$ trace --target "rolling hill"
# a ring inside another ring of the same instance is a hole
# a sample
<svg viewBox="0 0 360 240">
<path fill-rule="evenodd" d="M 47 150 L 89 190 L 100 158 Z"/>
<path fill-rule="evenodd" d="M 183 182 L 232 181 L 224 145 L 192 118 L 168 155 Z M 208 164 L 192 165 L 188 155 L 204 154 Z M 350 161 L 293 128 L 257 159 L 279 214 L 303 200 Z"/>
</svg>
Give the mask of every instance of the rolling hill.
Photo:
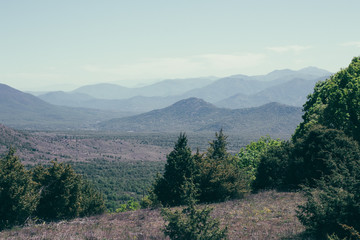
<svg viewBox="0 0 360 240">
<path fill-rule="evenodd" d="M 289 137 L 301 120 L 302 113 L 301 108 L 288 106 L 275 103 L 270 103 L 259 107 L 233 110 L 223 108 L 219 108 L 203 100 L 196 98 L 189 98 L 178 102 L 168 107 L 129 117 L 114 119 L 102 122 L 97 125 L 100 130 L 121 131 L 148 132 L 178 132 L 182 131 L 193 132 L 215 132 L 222 128 L 226 132 L 248 135 L 252 135 L 258 137 L 268 134 L 275 137 Z"/>
</svg>

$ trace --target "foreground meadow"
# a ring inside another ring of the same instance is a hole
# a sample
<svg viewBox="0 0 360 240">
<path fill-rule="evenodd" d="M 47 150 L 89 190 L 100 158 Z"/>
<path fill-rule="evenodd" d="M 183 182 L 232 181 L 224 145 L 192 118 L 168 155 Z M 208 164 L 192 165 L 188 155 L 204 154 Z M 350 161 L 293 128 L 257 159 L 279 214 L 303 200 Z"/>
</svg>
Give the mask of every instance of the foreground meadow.
<svg viewBox="0 0 360 240">
<path fill-rule="evenodd" d="M 212 215 L 220 220 L 222 226 L 228 226 L 228 239 L 306 239 L 303 235 L 304 228 L 296 218 L 296 209 L 298 205 L 304 202 L 304 200 L 300 193 L 295 193 L 269 191 L 256 194 L 251 194 L 243 199 L 230 201 L 222 203 L 209 205 L 213 208 Z M 24 228 L 17 227 L 0 233 L 0 239 L 53 239 L 57 240 L 64 239 L 134 239 L 140 240 L 157 239 L 166 239 L 162 231 L 165 223 L 160 214 L 160 210 L 143 209 L 141 210 L 119 213 L 105 214 L 87 218 L 80 218 L 69 221 L 56 222 L 45 224 L 41 224 L 28 223 Z"/>
</svg>

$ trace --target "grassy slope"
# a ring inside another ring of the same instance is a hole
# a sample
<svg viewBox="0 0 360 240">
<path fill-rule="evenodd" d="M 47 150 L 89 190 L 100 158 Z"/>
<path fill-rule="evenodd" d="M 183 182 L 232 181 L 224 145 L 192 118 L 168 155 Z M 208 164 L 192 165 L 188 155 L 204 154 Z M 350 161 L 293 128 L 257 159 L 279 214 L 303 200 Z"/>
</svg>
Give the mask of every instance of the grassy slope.
<svg viewBox="0 0 360 240">
<path fill-rule="evenodd" d="M 250 195 L 244 199 L 231 201 L 211 205 L 214 209 L 212 215 L 220 220 L 222 225 L 228 225 L 228 239 L 306 239 L 301 235 L 304 230 L 303 226 L 299 223 L 296 217 L 295 212 L 297 206 L 304 201 L 299 193 L 281 193 L 271 191 Z M 111 214 L 107 214 L 86 218 L 80 218 L 68 222 L 66 221 L 48 224 L 30 225 L 23 228 L 15 228 L 11 230 L 4 231 L 0 233 L 0 239 L 144 239 L 165 239 L 161 230 L 164 226 L 164 222 L 161 217 L 158 210 L 137 210 L 139 211 Z"/>
</svg>

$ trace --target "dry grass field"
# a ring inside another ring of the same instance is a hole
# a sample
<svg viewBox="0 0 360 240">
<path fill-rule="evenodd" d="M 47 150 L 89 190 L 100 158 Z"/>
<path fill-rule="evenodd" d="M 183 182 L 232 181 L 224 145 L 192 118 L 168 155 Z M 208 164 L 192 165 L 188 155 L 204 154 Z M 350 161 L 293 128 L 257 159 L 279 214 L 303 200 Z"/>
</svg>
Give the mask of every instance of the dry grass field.
<svg viewBox="0 0 360 240">
<path fill-rule="evenodd" d="M 296 207 L 304 201 L 300 193 L 295 193 L 269 191 L 250 195 L 243 199 L 230 201 L 211 205 L 213 209 L 212 215 L 220 220 L 222 226 L 228 226 L 228 239 L 252 239 L 256 240 L 267 239 L 310 239 L 303 235 L 304 228 L 299 222 L 296 217 Z M 69 221 L 64 221 L 45 224 L 34 224 L 30 223 L 23 227 L 17 227 L 0 233 L 0 239 L 27 239 L 40 240 L 51 239 L 58 240 L 72 239 L 103 240 L 108 239 L 135 240 L 166 239 L 161 231 L 165 224 L 158 210 L 145 209 L 136 211 L 120 213 L 107 214 L 86 218 L 81 218 Z"/>
</svg>

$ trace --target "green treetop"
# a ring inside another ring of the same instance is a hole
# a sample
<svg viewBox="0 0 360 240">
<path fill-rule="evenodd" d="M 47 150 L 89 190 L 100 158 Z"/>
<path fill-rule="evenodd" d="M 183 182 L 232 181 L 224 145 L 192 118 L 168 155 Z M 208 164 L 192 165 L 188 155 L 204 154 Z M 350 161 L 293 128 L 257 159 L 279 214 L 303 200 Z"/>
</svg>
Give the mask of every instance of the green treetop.
<svg viewBox="0 0 360 240">
<path fill-rule="evenodd" d="M 360 57 L 355 57 L 347 68 L 340 71 L 325 81 L 317 83 L 314 89 L 314 92 L 308 96 L 308 99 L 304 106 L 303 122 L 299 126 L 296 131 L 293 138 L 294 140 L 302 136 L 312 126 L 316 124 L 322 125 L 328 128 L 343 130 L 347 135 L 352 137 L 360 143 Z"/>
</svg>

